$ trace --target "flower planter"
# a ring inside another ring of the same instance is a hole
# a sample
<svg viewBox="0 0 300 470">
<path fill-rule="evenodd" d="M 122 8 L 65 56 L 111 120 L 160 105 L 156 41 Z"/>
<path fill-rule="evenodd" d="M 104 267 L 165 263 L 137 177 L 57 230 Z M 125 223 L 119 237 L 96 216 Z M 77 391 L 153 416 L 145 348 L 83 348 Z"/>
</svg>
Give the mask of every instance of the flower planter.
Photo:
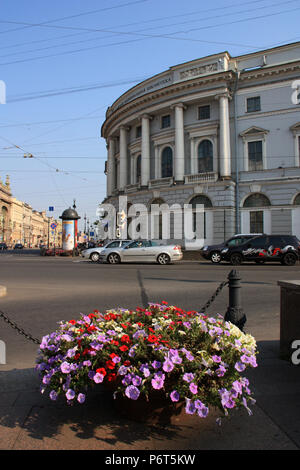
<svg viewBox="0 0 300 470">
<path fill-rule="evenodd" d="M 41 392 L 48 390 L 50 399 L 56 400 L 59 395 L 64 395 L 69 405 L 75 402 L 84 403 L 89 385 L 97 386 L 101 383 L 115 398 L 113 403 L 119 414 L 125 418 L 150 424 L 167 424 L 182 421 L 181 412 L 189 420 L 191 415 L 206 418 L 213 407 L 228 416 L 231 409 L 243 407 L 250 413 L 249 405 L 253 403 L 249 382 L 242 374 L 247 367 L 256 367 L 256 342 L 252 336 L 244 333 L 221 317 L 208 317 L 196 311 L 186 311 L 174 306 L 168 306 L 166 301 L 161 304 L 149 304 L 148 308 L 110 310 L 104 313 L 98 311 L 61 323 L 58 330 L 44 337 L 41 343 L 36 367 L 41 376 Z"/>
<path fill-rule="evenodd" d="M 116 397 L 113 401 L 113 405 L 115 409 L 122 418 L 151 425 L 155 425 L 157 424 L 164 425 L 173 424 L 176 419 L 178 420 L 182 414 L 185 414 L 184 409 L 184 401 L 172 403 L 170 399 L 165 397 L 163 393 L 155 392 L 151 394 L 148 400 L 144 397 L 140 396 L 137 400 L 132 400 L 119 394 Z"/>
</svg>

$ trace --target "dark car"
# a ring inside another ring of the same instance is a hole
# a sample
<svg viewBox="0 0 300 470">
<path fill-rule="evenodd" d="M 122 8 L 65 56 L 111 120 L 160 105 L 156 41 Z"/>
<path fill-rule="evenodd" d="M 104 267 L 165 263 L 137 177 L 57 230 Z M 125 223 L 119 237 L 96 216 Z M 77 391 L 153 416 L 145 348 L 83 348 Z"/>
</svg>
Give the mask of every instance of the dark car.
<svg viewBox="0 0 300 470">
<path fill-rule="evenodd" d="M 226 241 L 220 244 L 207 246 L 204 246 L 200 251 L 201 256 L 206 259 L 211 260 L 211 262 L 215 264 L 220 263 L 221 259 L 221 251 L 227 247 L 238 246 L 244 243 L 248 240 L 258 235 L 262 235 L 263 234 L 254 233 L 252 234 L 237 234 L 233 236 Z"/>
<path fill-rule="evenodd" d="M 291 266 L 295 264 L 300 259 L 300 241 L 295 235 L 262 235 L 251 239 L 239 246 L 224 247 L 221 253 L 222 260 L 227 261 L 234 265 L 238 265 L 245 261 L 252 261 L 258 264 L 262 264 L 271 261 L 277 261 L 284 265 Z"/>
<path fill-rule="evenodd" d="M 1 242 L 0 245 L 0 250 L 4 250 L 8 249 L 8 248 L 5 242 Z"/>
<path fill-rule="evenodd" d="M 23 245 L 20 243 L 18 243 L 14 245 L 14 249 L 23 249 Z"/>
</svg>

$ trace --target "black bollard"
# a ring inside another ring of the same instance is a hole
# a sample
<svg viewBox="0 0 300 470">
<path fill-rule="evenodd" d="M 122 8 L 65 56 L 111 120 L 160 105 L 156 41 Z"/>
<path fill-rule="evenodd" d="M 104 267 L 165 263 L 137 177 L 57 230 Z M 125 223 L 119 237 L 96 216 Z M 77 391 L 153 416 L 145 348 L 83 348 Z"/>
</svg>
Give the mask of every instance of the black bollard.
<svg viewBox="0 0 300 470">
<path fill-rule="evenodd" d="M 247 320 L 246 316 L 241 305 L 241 284 L 240 282 L 241 278 L 239 274 L 236 270 L 232 270 L 228 275 L 229 285 L 229 305 L 226 313 L 224 319 L 230 322 L 238 327 L 242 331 Z"/>
</svg>

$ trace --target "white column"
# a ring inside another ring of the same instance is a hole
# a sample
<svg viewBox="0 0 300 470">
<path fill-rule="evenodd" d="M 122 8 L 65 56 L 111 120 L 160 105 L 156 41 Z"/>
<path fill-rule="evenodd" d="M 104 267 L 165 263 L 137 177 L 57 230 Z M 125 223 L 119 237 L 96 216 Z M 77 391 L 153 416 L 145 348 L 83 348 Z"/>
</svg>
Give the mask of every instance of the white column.
<svg viewBox="0 0 300 470">
<path fill-rule="evenodd" d="M 183 104 L 178 104 L 174 106 L 175 112 L 175 152 L 174 165 L 175 169 L 174 174 L 176 181 L 183 181 L 184 179 L 185 166 L 184 145 L 184 116 L 183 112 L 185 108 Z"/>
<path fill-rule="evenodd" d="M 218 97 L 219 99 L 219 104 L 220 126 L 220 151 L 219 155 L 220 161 L 220 174 L 221 178 L 226 178 L 231 177 L 231 159 L 230 136 L 229 109 L 228 94 L 225 94 Z"/>
<path fill-rule="evenodd" d="M 119 185 L 119 190 L 122 191 L 124 190 L 126 185 L 127 185 L 127 128 L 126 128 L 122 126 L 120 129 L 120 161 L 119 172 L 120 176 Z"/>
<path fill-rule="evenodd" d="M 115 188 L 115 161 L 114 157 L 115 151 L 115 142 L 113 138 L 109 138 L 108 141 L 108 150 L 107 171 L 107 196 L 111 196 L 113 191 Z"/>
<path fill-rule="evenodd" d="M 150 116 L 144 114 L 141 119 L 142 125 L 142 136 L 141 171 L 141 186 L 148 186 L 149 181 L 150 177 Z"/>
</svg>

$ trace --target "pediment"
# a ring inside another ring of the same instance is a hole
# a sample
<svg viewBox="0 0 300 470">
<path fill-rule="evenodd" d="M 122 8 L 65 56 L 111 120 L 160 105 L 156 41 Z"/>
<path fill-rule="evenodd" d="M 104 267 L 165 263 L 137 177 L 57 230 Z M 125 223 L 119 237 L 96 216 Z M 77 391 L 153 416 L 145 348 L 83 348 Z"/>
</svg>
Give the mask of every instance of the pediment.
<svg viewBox="0 0 300 470">
<path fill-rule="evenodd" d="M 260 134 L 267 134 L 269 131 L 265 129 L 255 126 L 253 126 L 240 133 L 240 136 L 245 137 Z"/>
<path fill-rule="evenodd" d="M 290 127 L 290 130 L 294 132 L 300 132 L 300 122 L 299 122 L 295 124 Z"/>
</svg>

